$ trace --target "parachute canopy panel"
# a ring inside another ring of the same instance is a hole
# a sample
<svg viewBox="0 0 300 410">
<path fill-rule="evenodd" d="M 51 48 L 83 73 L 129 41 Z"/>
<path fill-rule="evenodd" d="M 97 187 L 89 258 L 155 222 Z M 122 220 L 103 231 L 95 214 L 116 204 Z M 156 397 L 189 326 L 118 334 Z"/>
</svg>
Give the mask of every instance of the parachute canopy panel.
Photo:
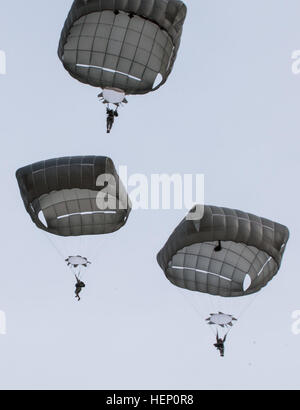
<svg viewBox="0 0 300 410">
<path fill-rule="evenodd" d="M 167 79 L 172 70 L 178 51 L 187 10 L 185 4 L 178 0 L 75 0 L 63 29 L 59 45 L 58 55 L 64 66 L 71 76 L 82 82 L 96 87 L 121 89 L 127 94 L 145 94 L 161 86 Z M 161 75 L 162 81 L 156 87 L 156 79 Z"/>
<path fill-rule="evenodd" d="M 119 230 L 126 222 L 131 210 L 130 201 L 121 182 L 111 159 L 106 157 L 83 156 L 81 157 L 68 157 L 48 160 L 30 165 L 18 170 L 16 175 L 24 204 L 27 211 L 38 228 L 59 236 L 73 236 L 107 234 Z M 99 184 L 98 178 L 103 176 L 103 181 Z"/>
<path fill-rule="evenodd" d="M 178 287 L 224 297 L 238 297 L 258 292 L 270 282 L 277 273 L 280 267 L 282 258 L 289 236 L 289 231 L 285 226 L 244 212 L 212 206 L 204 206 L 204 217 L 199 221 L 183 220 L 173 233 L 158 255 L 158 262 L 169 280 Z M 246 287 L 245 283 L 250 277 L 250 282 Z"/>
</svg>

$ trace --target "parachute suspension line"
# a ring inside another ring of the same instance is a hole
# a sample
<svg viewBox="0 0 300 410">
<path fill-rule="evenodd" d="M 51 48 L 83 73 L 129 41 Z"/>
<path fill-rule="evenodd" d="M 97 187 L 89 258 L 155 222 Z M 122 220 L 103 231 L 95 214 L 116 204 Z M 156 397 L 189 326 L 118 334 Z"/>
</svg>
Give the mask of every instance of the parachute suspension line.
<svg viewBox="0 0 300 410">
<path fill-rule="evenodd" d="M 107 241 L 102 237 L 90 246 L 88 246 L 87 240 L 86 243 L 86 256 L 88 256 L 91 260 L 91 262 L 95 263 L 95 262 L 102 254 L 102 250 L 104 246 L 105 246 Z M 98 251 L 99 247 L 101 248 L 101 252 Z"/>
<path fill-rule="evenodd" d="M 76 273 L 75 271 L 74 274 L 75 278 L 79 278 L 77 279 L 81 280 L 81 269 L 78 269 L 80 270 Z"/>
<path fill-rule="evenodd" d="M 254 303 L 258 298 L 260 296 L 260 292 L 258 292 L 253 298 L 242 310 L 238 316 L 239 321 L 247 312 Z"/>
<path fill-rule="evenodd" d="M 100 258 L 104 256 L 104 252 L 103 251 L 107 245 L 108 243 L 107 239 L 106 242 L 103 237 L 102 240 L 97 245 L 101 246 L 101 248 L 102 249 L 98 250 L 98 246 L 96 246 L 92 249 L 91 256 L 92 259 L 91 260 L 96 264 L 99 260 Z"/>
<path fill-rule="evenodd" d="M 216 306 L 214 298 L 211 296 L 213 295 L 207 294 L 208 299 L 210 303 L 212 310 L 212 311 L 217 312 L 220 310 L 216 308 L 218 307 Z M 212 331 L 215 336 L 217 336 L 218 332 L 217 328 L 216 327 L 214 332 L 211 325 L 210 327 L 209 325 L 209 327 Z"/>
<path fill-rule="evenodd" d="M 219 310 L 217 309 L 213 299 L 211 295 L 208 295 L 208 298 L 210 302 L 212 308 L 212 312 L 218 312 Z M 209 327 L 211 327 L 210 325 Z"/>
<path fill-rule="evenodd" d="M 74 267 L 71 267 L 71 271 L 74 276 L 75 279 L 76 277 L 80 278 L 80 274 L 81 274 L 79 269 L 77 273 Z"/>
<path fill-rule="evenodd" d="M 82 253 L 83 241 L 83 236 L 80 236 L 80 241 L 79 248 L 81 253 Z"/>
<path fill-rule="evenodd" d="M 82 255 L 87 257 L 90 255 L 87 255 L 88 251 L 88 240 L 86 236 L 85 236 L 83 237 L 82 238 L 82 250 L 81 248 Z"/>
<path fill-rule="evenodd" d="M 202 313 L 201 313 L 196 305 L 192 301 L 180 288 L 176 287 L 176 289 L 178 292 L 186 301 L 193 309 L 198 317 L 200 316 L 204 317 Z M 209 326 L 210 329 L 215 336 L 215 332 L 213 330 L 211 326 Z"/>
<path fill-rule="evenodd" d="M 49 235 L 47 235 L 44 231 L 44 234 L 47 239 L 50 243 L 59 256 L 61 257 L 65 264 L 66 260 L 66 257 L 61 251 Z M 71 267 L 71 271 L 75 278 L 78 277 L 78 279 L 81 279 L 82 276 L 82 272 L 81 267 L 78 267 L 78 272 L 75 267 Z"/>
<path fill-rule="evenodd" d="M 218 309 L 217 309 L 214 298 L 209 294 L 207 294 L 208 299 L 210 303 L 212 310 L 217 312 Z"/>
<path fill-rule="evenodd" d="M 258 298 L 260 295 L 260 293 L 257 293 L 253 298 L 242 310 L 237 316 L 237 320 L 240 321 L 246 313 Z M 226 333 L 225 336 L 228 336 L 234 328 L 235 327 L 230 327 Z"/>
<path fill-rule="evenodd" d="M 89 241 L 87 236 L 85 235 L 80 237 L 80 244 L 79 251 L 80 249 L 80 254 L 82 257 L 86 257 L 88 260 L 92 261 L 92 259 L 91 259 L 88 251 L 89 251 L 90 246 L 87 245 L 89 245 Z"/>
<path fill-rule="evenodd" d="M 63 254 L 52 239 L 51 238 L 49 235 L 44 232 L 43 232 L 45 236 L 52 246 L 56 251 L 61 258 L 62 258 L 64 262 L 65 260 L 65 256 Z"/>
</svg>

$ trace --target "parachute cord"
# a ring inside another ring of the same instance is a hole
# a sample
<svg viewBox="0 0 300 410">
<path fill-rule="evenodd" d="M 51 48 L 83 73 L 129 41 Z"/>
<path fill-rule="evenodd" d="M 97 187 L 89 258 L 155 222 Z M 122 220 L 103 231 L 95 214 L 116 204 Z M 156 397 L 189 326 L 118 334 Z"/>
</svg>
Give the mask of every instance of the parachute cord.
<svg viewBox="0 0 300 410">
<path fill-rule="evenodd" d="M 233 327 L 230 327 L 232 328 L 228 328 L 230 329 L 226 332 L 225 337 L 226 337 L 230 334 L 233 329 Z"/>
<path fill-rule="evenodd" d="M 213 311 L 215 311 L 212 313 L 218 313 L 218 309 L 216 307 L 214 300 L 210 294 L 207 294 L 207 296 L 211 305 Z"/>
<path fill-rule="evenodd" d="M 82 273 L 80 267 L 77 273 L 75 271 L 74 273 L 75 279 L 77 277 L 80 281 L 81 279 L 81 275 Z"/>
<path fill-rule="evenodd" d="M 44 232 L 43 232 L 45 236 L 50 243 L 56 251 L 58 254 L 63 260 L 65 263 L 66 256 L 62 254 L 62 253 L 51 238 Z"/>
<path fill-rule="evenodd" d="M 247 304 L 247 305 L 241 312 L 237 317 L 237 320 L 240 321 L 246 313 L 254 303 L 260 295 L 259 292 L 252 300 L 252 301 Z M 225 336 L 227 337 L 232 331 L 234 329 L 234 325 L 233 327 L 230 327 L 228 331 L 227 331 Z"/>
<path fill-rule="evenodd" d="M 246 313 L 258 298 L 260 295 L 260 293 L 257 293 L 255 297 L 253 298 L 251 302 L 248 303 L 245 307 L 240 313 L 238 316 L 239 321 Z"/>
<path fill-rule="evenodd" d="M 183 291 L 181 291 L 181 289 L 176 287 L 176 289 L 180 295 L 184 298 L 193 309 L 195 312 L 197 316 L 201 316 L 203 319 L 203 314 L 201 313 L 200 312 L 197 306 L 193 303 L 191 299 L 187 297 Z M 207 325 L 214 336 L 215 337 L 217 337 L 219 333 L 218 326 L 214 327 L 210 325 Z M 233 327 L 230 327 L 225 334 L 224 337 L 226 337 L 230 334 L 233 329 Z M 213 306 L 211 295 L 208 295 L 210 300 Z M 252 303 L 254 302 L 253 300 Z"/>
<path fill-rule="evenodd" d="M 103 250 L 108 244 L 108 238 L 103 238 L 93 246 L 92 246 L 89 250 L 91 261 L 93 264 L 96 264 L 100 257 L 103 257 Z M 100 247 L 100 251 L 99 249 Z"/>
<path fill-rule="evenodd" d="M 64 256 L 60 250 L 56 245 L 54 241 L 45 233 L 44 234 L 47 239 L 56 251 L 58 254 L 62 259 L 65 264 L 66 262 L 66 256 Z M 81 273 L 80 269 L 78 273 L 77 273 L 71 268 L 72 273 L 76 279 L 76 275 L 80 280 L 81 278 Z"/>
<path fill-rule="evenodd" d="M 82 253 L 83 245 L 83 236 L 80 236 L 80 240 L 79 247 L 81 255 L 82 256 L 84 256 L 83 251 Z"/>
<path fill-rule="evenodd" d="M 195 312 L 198 318 L 200 316 L 204 317 L 203 316 L 201 312 L 200 314 L 200 312 L 194 303 L 188 298 L 187 297 L 180 289 L 176 287 L 176 289 L 180 295 L 184 298 L 193 309 Z M 210 329 L 213 334 L 215 335 L 215 333 L 212 328 L 213 327 L 209 326 Z"/>
</svg>

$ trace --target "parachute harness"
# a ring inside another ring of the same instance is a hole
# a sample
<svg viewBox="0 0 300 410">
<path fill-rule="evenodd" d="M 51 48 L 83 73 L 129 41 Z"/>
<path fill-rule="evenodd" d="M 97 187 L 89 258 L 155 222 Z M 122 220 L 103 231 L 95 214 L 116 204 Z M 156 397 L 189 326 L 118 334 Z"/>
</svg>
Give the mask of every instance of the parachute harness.
<svg viewBox="0 0 300 410">
<path fill-rule="evenodd" d="M 107 121 L 107 133 L 110 133 L 115 120 L 115 118 L 119 116 L 118 109 L 128 102 L 124 91 L 119 89 L 113 88 L 105 88 L 102 93 L 99 94 L 98 97 L 102 103 L 106 105 Z"/>
</svg>

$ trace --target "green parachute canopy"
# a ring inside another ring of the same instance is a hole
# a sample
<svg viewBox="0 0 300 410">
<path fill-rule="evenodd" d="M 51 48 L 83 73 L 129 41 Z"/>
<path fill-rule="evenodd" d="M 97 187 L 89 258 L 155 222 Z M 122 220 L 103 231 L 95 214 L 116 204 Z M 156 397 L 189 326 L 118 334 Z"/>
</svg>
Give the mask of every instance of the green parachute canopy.
<svg viewBox="0 0 300 410">
<path fill-rule="evenodd" d="M 19 169 L 16 174 L 21 194 L 25 207 L 31 218 L 38 228 L 55 235 L 66 237 L 75 236 L 108 234 L 116 231 L 125 225 L 131 210 L 130 201 L 117 173 L 112 160 L 106 157 L 92 156 L 82 156 L 80 157 L 66 157 L 42 161 Z"/>
<path fill-rule="evenodd" d="M 66 70 L 76 79 L 83 83 L 102 88 L 105 92 L 102 96 L 105 101 L 118 104 L 124 100 L 125 95 L 145 94 L 157 89 L 166 82 L 173 68 L 178 51 L 187 10 L 185 4 L 178 0 L 75 0 L 63 28 L 59 44 L 58 55 Z M 111 97 L 116 101 L 106 101 Z"/>
<path fill-rule="evenodd" d="M 270 282 L 279 270 L 286 245 L 289 238 L 289 231 L 285 226 L 241 211 L 212 206 L 205 206 L 203 219 L 196 221 L 186 217 L 172 234 L 166 244 L 158 255 L 158 262 L 171 283 L 181 288 L 224 297 L 235 297 L 248 295 L 258 292 Z"/>
</svg>

